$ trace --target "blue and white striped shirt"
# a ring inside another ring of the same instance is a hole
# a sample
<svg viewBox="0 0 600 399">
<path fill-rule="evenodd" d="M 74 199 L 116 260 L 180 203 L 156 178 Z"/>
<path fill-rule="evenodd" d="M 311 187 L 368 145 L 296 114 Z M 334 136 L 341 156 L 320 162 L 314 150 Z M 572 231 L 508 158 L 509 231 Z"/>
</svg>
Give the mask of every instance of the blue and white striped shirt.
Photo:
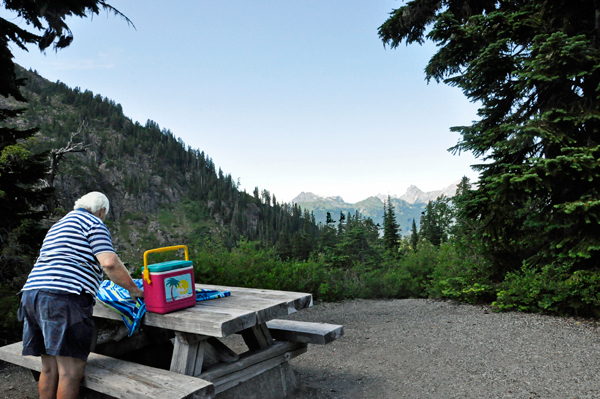
<svg viewBox="0 0 600 399">
<path fill-rule="evenodd" d="M 43 242 L 40 254 L 22 290 L 45 289 L 55 289 L 78 294 L 83 292 L 91 294 L 95 298 L 100 283 L 102 279 L 102 269 L 95 256 L 101 253 L 110 252 L 114 253 L 110 234 L 107 228 L 101 220 L 84 209 L 77 209 L 69 213 L 50 228 Z"/>
</svg>

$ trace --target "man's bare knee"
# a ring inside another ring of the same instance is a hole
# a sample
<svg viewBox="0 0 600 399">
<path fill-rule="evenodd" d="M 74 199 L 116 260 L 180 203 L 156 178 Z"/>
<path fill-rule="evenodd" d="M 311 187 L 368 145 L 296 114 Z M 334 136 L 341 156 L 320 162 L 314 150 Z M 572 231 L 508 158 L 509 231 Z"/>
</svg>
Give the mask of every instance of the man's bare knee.
<svg viewBox="0 0 600 399">
<path fill-rule="evenodd" d="M 59 377 L 59 381 L 62 380 L 79 381 L 83 376 L 86 364 L 86 361 L 79 359 L 67 357 L 57 357 L 58 373 Z"/>
<path fill-rule="evenodd" d="M 41 373 L 49 375 L 57 376 L 58 374 L 58 368 L 57 364 L 56 359 L 54 356 L 44 355 L 41 356 L 42 360 L 42 364 Z"/>
</svg>

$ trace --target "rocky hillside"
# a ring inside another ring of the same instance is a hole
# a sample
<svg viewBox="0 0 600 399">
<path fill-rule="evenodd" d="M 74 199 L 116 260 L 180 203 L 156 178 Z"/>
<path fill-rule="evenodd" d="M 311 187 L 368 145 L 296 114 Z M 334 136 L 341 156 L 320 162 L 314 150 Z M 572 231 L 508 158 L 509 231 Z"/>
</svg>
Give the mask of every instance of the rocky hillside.
<svg viewBox="0 0 600 399">
<path fill-rule="evenodd" d="M 290 237 L 300 228 L 317 231 L 314 221 L 297 207 L 277 203 L 268 191 L 249 193 L 239 191 L 232 177 L 216 167 L 212 159 L 201 151 L 188 147 L 169 130 L 150 120 L 142 125 L 125 116 L 120 104 L 87 90 L 71 88 L 60 82 L 52 83 L 35 72 L 17 68 L 18 76 L 27 79 L 22 91 L 28 102 L 19 104 L 12 99 L 0 98 L 4 103 L 14 107 L 26 107 L 27 111 L 20 119 L 10 122 L 23 128 L 36 127 L 40 130 L 29 144 L 33 152 L 48 152 L 49 174 L 44 184 L 55 187 L 56 196 L 46 205 L 53 213 L 48 223 L 59 218 L 72 208 L 74 201 L 84 193 L 95 190 L 104 192 L 112 200 L 108 221 L 119 251 L 131 259 L 140 259 L 143 251 L 152 247 L 193 241 L 216 240 L 228 246 L 234 245 L 239 236 L 260 241 L 267 246 L 276 244 L 282 234 Z M 51 173 L 53 157 L 55 173 Z"/>
</svg>

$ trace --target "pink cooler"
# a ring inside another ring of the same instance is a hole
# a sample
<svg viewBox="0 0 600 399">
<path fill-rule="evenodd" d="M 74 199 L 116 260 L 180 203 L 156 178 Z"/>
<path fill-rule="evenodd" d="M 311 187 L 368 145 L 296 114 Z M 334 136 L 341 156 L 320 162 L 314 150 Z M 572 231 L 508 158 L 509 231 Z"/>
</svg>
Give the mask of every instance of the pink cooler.
<svg viewBox="0 0 600 399">
<path fill-rule="evenodd" d="M 196 301 L 195 284 L 193 270 L 193 262 L 188 260 L 188 252 L 186 246 L 181 245 L 150 250 L 144 253 L 144 264 L 143 275 L 144 297 L 147 311 L 163 314 L 195 305 Z M 186 260 L 177 260 L 147 265 L 147 254 L 155 252 L 161 252 L 180 249 L 185 249 L 185 254 Z"/>
</svg>

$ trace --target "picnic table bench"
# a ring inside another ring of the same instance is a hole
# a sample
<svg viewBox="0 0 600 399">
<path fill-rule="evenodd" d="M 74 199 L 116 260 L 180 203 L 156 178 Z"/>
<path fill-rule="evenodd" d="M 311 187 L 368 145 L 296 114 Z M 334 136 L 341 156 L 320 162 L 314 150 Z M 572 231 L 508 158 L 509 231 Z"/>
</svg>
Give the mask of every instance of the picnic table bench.
<svg viewBox="0 0 600 399">
<path fill-rule="evenodd" d="M 274 397 L 283 397 L 281 393 L 295 389 L 293 375 L 288 360 L 307 352 L 307 344 L 328 344 L 343 335 L 343 326 L 278 319 L 313 305 L 312 295 L 304 293 L 196 284 L 197 288 L 231 292 L 231 296 L 214 300 L 198 302 L 193 307 L 166 314 L 147 313 L 144 317 L 141 331 L 128 338 L 110 339 L 99 342 L 90 358 L 82 385 L 110 397 L 124 398 L 184 398 L 237 397 L 244 398 L 261 383 L 261 394 L 255 397 L 269 398 L 269 391 L 264 389 L 265 382 L 273 387 Z M 170 346 L 172 341 L 172 353 L 165 370 L 120 359 L 129 353 L 143 351 L 148 360 L 164 360 L 164 352 L 155 349 L 160 343 Z M 20 356 L 19 343 L 0 348 L 0 359 L 39 371 L 40 359 Z M 248 350 L 242 353 L 236 353 L 220 340 L 233 334 L 240 334 Z M 94 306 L 94 317 L 120 321 L 120 316 L 101 304 Z M 117 373 L 121 379 L 109 383 Z"/>
<path fill-rule="evenodd" d="M 121 399 L 163 398 L 200 399 L 214 397 L 214 385 L 204 380 L 187 376 L 94 353 L 90 353 L 82 382 L 83 387 L 96 392 Z M 29 369 L 40 373 L 42 365 L 40 357 L 26 356 L 21 356 L 22 342 L 0 347 L 0 359 Z"/>
</svg>

